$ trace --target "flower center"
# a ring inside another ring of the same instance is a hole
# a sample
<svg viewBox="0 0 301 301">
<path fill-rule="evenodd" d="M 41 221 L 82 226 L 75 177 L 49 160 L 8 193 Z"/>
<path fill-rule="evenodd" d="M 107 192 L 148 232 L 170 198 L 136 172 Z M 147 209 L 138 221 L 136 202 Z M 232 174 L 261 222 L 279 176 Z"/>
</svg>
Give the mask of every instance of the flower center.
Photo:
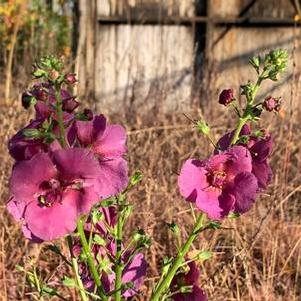
<svg viewBox="0 0 301 301">
<path fill-rule="evenodd" d="M 207 175 L 207 179 L 211 186 L 222 189 L 221 188 L 223 187 L 226 177 L 226 173 L 222 171 L 212 171 Z"/>
<path fill-rule="evenodd" d="M 41 207 L 52 207 L 55 203 L 63 201 L 62 200 L 62 195 L 65 190 L 69 188 L 70 189 L 79 190 L 83 188 L 83 181 L 80 179 L 71 181 L 73 182 L 60 182 L 60 181 L 56 179 L 52 179 L 48 181 L 43 181 L 40 185 L 40 189 L 42 190 L 37 197 L 38 202 Z"/>
</svg>

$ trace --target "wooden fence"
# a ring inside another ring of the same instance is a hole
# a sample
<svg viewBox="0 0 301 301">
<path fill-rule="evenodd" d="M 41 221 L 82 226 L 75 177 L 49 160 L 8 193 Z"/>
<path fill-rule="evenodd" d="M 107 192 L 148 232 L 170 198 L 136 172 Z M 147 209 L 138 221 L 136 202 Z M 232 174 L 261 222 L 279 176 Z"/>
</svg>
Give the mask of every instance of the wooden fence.
<svg viewBox="0 0 301 301">
<path fill-rule="evenodd" d="M 287 49 L 295 59 L 295 66 L 291 65 L 289 71 L 279 85 L 292 79 L 292 67 L 297 75 L 300 70 L 300 63 L 296 58 L 300 57 L 300 30 L 299 25 L 300 5 L 298 0 L 195 0 L 118 0 L 80 0 L 80 38 L 78 46 L 77 72 L 80 76 L 79 94 L 83 94 L 95 101 L 99 109 L 121 110 L 124 105 L 152 105 L 162 101 L 162 107 L 171 110 L 183 108 L 192 102 L 194 93 L 208 72 L 215 72 L 216 79 L 210 88 L 216 91 L 222 87 L 231 87 L 238 88 L 238 84 L 250 77 L 247 67 L 248 57 L 272 49 L 281 47 Z M 278 92 L 289 98 L 289 90 Z"/>
</svg>

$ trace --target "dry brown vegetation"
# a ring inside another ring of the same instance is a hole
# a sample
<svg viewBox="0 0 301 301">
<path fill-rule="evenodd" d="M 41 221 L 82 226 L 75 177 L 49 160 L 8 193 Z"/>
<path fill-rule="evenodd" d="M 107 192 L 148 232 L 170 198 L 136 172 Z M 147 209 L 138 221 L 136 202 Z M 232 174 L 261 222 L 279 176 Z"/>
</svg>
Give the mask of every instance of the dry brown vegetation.
<svg viewBox="0 0 301 301">
<path fill-rule="evenodd" d="M 242 300 L 265 301 L 301 301 L 301 184 L 300 172 L 301 164 L 301 139 L 300 110 L 291 108 L 297 107 L 296 93 L 299 79 L 295 76 L 286 88 L 292 90 L 291 99 L 286 100 L 286 116 L 282 118 L 268 116 L 264 122 L 275 136 L 275 149 L 272 160 L 274 175 L 273 183 L 266 192 L 260 196 L 251 211 L 237 220 L 226 220 L 223 224 L 223 229 L 214 232 L 210 230 L 200 236 L 194 245 L 195 249 L 211 249 L 214 253 L 213 258 L 201 265 L 202 273 L 200 282 L 209 295 L 209 300 L 218 301 Z M 149 293 L 159 272 L 162 256 L 173 254 L 175 249 L 173 237 L 165 224 L 173 220 L 182 226 L 184 239 L 193 222 L 188 204 L 180 197 L 177 185 L 177 173 L 184 160 L 192 156 L 204 158 L 213 150 L 208 142 L 196 132 L 191 123 L 182 113 L 163 114 L 157 106 L 146 113 L 143 109 L 133 111 L 127 108 L 124 115 L 110 117 L 111 122 L 123 123 L 129 131 L 128 145 L 129 149 L 128 158 L 131 171 L 139 169 L 144 173 L 144 179 L 138 188 L 131 193 L 129 200 L 135 204 L 135 210 L 127 229 L 129 233 L 132 229 L 143 228 L 153 239 L 151 248 L 146 252 L 149 264 L 149 270 L 142 296 L 138 296 L 138 300 L 148 300 Z M 30 115 L 22 109 L 19 101 L 15 101 L 8 107 L 2 107 L 0 128 L 1 138 L 0 152 L 1 172 L 1 200 L 0 255 L 0 300 L 33 300 L 30 294 L 31 290 L 26 284 L 24 275 L 16 270 L 16 264 L 24 264 L 30 255 L 35 259 L 42 277 L 56 287 L 64 272 L 68 272 L 61 261 L 46 249 L 47 244 L 33 245 L 24 239 L 18 226 L 10 217 L 4 209 L 8 191 L 7 184 L 13 161 L 7 153 L 7 141 L 21 125 L 25 124 Z M 213 124 L 213 131 L 216 138 L 235 125 L 234 115 L 216 106 L 217 95 L 213 93 L 211 100 L 202 110 L 203 116 Z M 199 118 L 201 111 L 195 103 L 184 112 L 193 118 Z M 63 293 L 67 300 L 78 300 L 75 292 L 63 288 Z"/>
</svg>

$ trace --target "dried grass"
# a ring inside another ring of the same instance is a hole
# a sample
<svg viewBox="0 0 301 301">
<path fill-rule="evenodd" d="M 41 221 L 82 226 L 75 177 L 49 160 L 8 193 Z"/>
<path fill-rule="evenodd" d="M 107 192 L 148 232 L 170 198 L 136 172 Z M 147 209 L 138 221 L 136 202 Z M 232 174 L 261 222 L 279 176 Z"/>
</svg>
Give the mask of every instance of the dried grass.
<svg viewBox="0 0 301 301">
<path fill-rule="evenodd" d="M 194 245 L 195 249 L 210 249 L 214 251 L 214 257 L 203 265 L 200 282 L 209 295 L 209 300 L 220 301 L 228 300 L 277 301 L 294 301 L 301 300 L 301 180 L 299 171 L 301 167 L 301 126 L 299 122 L 300 112 L 296 111 L 291 115 L 289 111 L 285 119 L 280 119 L 276 117 L 268 118 L 269 130 L 275 134 L 275 150 L 272 161 L 274 180 L 266 193 L 261 195 L 250 212 L 235 221 L 227 220 L 223 225 L 225 229 L 215 232 L 209 231 L 201 235 Z M 204 158 L 213 150 L 208 142 L 198 135 L 187 118 L 182 113 L 162 114 L 159 107 L 146 112 L 142 109 L 120 116 L 111 116 L 111 121 L 125 124 L 129 132 L 128 145 L 128 159 L 131 171 L 138 169 L 142 171 L 145 177 L 142 183 L 130 196 L 130 201 L 135 204 L 135 210 L 126 229 L 128 233 L 132 230 L 142 227 L 153 239 L 152 246 L 146 253 L 150 267 L 143 292 L 137 300 L 147 300 L 159 272 L 162 256 L 174 254 L 175 248 L 173 238 L 165 223 L 174 220 L 183 228 L 182 236 L 185 237 L 193 222 L 189 209 L 189 205 L 180 197 L 176 182 L 179 169 L 184 160 L 192 156 Z M 16 264 L 23 264 L 30 255 L 36 259 L 42 276 L 56 286 L 66 270 L 62 262 L 42 246 L 33 245 L 23 238 L 19 228 L 8 215 L 5 209 L 5 204 L 7 197 L 7 181 L 13 163 L 7 152 L 7 140 L 29 117 L 16 100 L 10 107 L 1 109 L 1 143 L 0 147 L 1 177 L 0 183 L 1 203 L 0 211 L 2 216 L 0 231 L 0 300 L 34 300 L 30 296 L 30 289 L 25 283 L 24 275 L 15 269 Z M 203 114 L 214 126 L 213 131 L 216 139 L 228 128 L 234 125 L 233 115 L 223 112 L 214 102 L 210 102 L 203 110 Z M 199 117 L 200 109 L 195 105 L 184 113 L 194 118 Z M 65 288 L 63 292 L 68 300 L 78 300 L 76 293 Z M 291 82 L 291 89 L 296 89 L 297 82 Z M 292 93 L 291 103 L 296 96 Z"/>
</svg>

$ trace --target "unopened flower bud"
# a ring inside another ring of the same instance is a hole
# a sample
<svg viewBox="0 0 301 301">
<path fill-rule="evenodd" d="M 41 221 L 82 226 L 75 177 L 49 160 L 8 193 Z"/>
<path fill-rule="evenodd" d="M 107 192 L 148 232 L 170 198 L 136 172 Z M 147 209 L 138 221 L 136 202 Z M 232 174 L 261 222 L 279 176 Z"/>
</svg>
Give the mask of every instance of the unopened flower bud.
<svg viewBox="0 0 301 301">
<path fill-rule="evenodd" d="M 65 78 L 65 82 L 70 85 L 72 85 L 76 83 L 77 82 L 76 75 L 75 73 L 68 73 L 70 74 L 66 74 L 64 80 Z"/>
<path fill-rule="evenodd" d="M 263 108 L 267 111 L 272 112 L 275 108 L 277 103 L 276 99 L 271 96 L 270 96 L 266 98 L 263 103 Z"/>
<path fill-rule="evenodd" d="M 93 112 L 89 109 L 84 109 L 83 113 L 87 119 L 87 121 L 89 121 L 93 119 Z"/>
<path fill-rule="evenodd" d="M 228 106 L 231 102 L 235 101 L 235 99 L 233 93 L 233 89 L 225 89 L 220 93 L 219 98 L 219 103 L 223 105 Z"/>
<path fill-rule="evenodd" d="M 38 87 L 37 88 L 33 88 L 31 91 L 32 95 L 37 99 L 35 100 L 46 101 L 47 101 L 48 97 L 48 93 L 42 88 Z"/>
<path fill-rule="evenodd" d="M 71 97 L 67 99 L 64 99 L 63 102 L 63 107 L 62 105 L 63 110 L 70 113 L 74 111 L 79 105 L 79 102 L 75 100 L 75 97 Z"/>
<path fill-rule="evenodd" d="M 53 69 L 53 70 L 50 71 L 49 74 L 50 79 L 54 81 L 58 79 L 60 74 L 59 73 L 58 71 Z"/>
<path fill-rule="evenodd" d="M 262 105 L 265 110 L 270 112 L 274 111 L 278 113 L 281 107 L 281 100 L 279 97 L 278 99 L 271 96 L 269 96 L 264 100 L 263 105 Z"/>
<path fill-rule="evenodd" d="M 33 101 L 33 96 L 27 91 L 25 91 L 22 95 L 21 99 L 22 103 L 22 106 L 26 109 L 28 109 L 31 105 Z"/>
</svg>

